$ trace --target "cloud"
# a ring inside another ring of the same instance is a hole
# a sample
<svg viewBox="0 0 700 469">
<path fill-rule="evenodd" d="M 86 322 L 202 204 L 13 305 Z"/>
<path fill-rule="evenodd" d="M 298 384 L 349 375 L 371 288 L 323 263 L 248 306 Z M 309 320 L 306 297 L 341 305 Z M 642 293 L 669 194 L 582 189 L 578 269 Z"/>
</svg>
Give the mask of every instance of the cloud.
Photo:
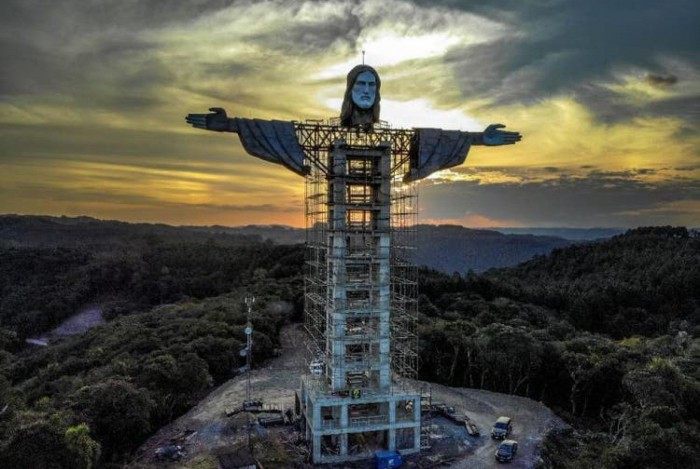
<svg viewBox="0 0 700 469">
<path fill-rule="evenodd" d="M 618 97 L 606 85 L 620 84 L 621 74 L 641 71 L 644 81 L 650 85 L 697 82 L 699 76 L 696 44 L 700 43 L 700 29 L 696 23 L 700 8 L 696 2 L 686 1 L 667 2 L 662 6 L 653 0 L 629 1 L 616 2 L 590 1 L 585 2 L 563 1 L 487 2 L 457 4 L 463 9 L 505 23 L 513 33 L 497 40 L 481 44 L 457 47 L 447 53 L 445 60 L 452 67 L 464 97 L 487 97 L 489 104 L 531 103 L 557 95 L 576 96 L 584 106 L 591 104 L 594 110 L 609 99 Z M 630 119 L 630 103 L 617 103 L 617 108 L 603 107 L 601 112 L 607 120 Z M 636 106 L 632 112 L 656 115 L 669 110 L 667 106 Z M 696 88 L 694 96 L 700 95 Z"/>
<path fill-rule="evenodd" d="M 246 156 L 234 136 L 201 133 L 184 126 L 183 115 L 220 104 L 235 116 L 303 120 L 337 115 L 346 69 L 360 60 L 360 50 L 367 49 L 367 61 L 380 67 L 385 116 L 395 124 L 475 130 L 491 122 L 502 122 L 524 134 L 524 140 L 513 148 L 473 148 L 466 165 L 438 174 L 425 184 L 426 216 L 479 223 L 622 223 L 689 219 L 698 193 L 687 184 L 698 179 L 700 84 L 696 46 L 700 41 L 696 2 L 627 1 L 507 0 L 481 2 L 372 0 L 297 1 L 151 0 L 128 2 L 118 0 L 45 2 L 8 0 L 0 5 L 0 56 L 4 62 L 0 81 L 0 210 L 82 214 L 179 223 L 272 222 L 301 224 L 302 181 L 282 168 Z M 524 201 L 532 190 L 532 207 L 500 196 L 496 189 Z M 454 202 L 449 210 L 435 201 L 436 194 Z M 484 204 L 457 211 L 451 207 L 478 202 Z M 623 204 L 600 199 L 597 189 Z M 298 211 L 279 200 L 298 201 Z M 547 197 L 556 199 L 547 215 Z"/>
<path fill-rule="evenodd" d="M 662 87 L 666 87 L 674 85 L 678 82 L 678 77 L 672 74 L 664 75 L 650 73 L 646 75 L 646 81 L 652 85 Z"/>
<path fill-rule="evenodd" d="M 593 171 L 581 177 L 560 176 L 550 180 L 515 183 L 483 184 L 477 181 L 456 182 L 452 184 L 426 185 L 421 188 L 421 210 L 423 215 L 434 220 L 450 220 L 461 219 L 471 214 L 486 214 L 494 220 L 508 220 L 523 226 L 563 226 L 580 227 L 593 226 L 616 227 L 630 227 L 648 224 L 676 224 L 694 226 L 700 218 L 700 182 L 696 179 L 679 178 L 658 183 L 653 183 L 640 178 L 640 172 L 615 172 Z"/>
</svg>

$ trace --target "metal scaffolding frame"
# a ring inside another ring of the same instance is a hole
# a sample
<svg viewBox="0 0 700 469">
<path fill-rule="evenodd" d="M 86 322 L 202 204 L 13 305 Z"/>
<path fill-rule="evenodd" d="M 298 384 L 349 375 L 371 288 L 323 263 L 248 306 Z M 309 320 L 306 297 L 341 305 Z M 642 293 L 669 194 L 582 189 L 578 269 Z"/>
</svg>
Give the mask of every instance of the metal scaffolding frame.
<svg viewBox="0 0 700 469">
<path fill-rule="evenodd" d="M 329 310 L 333 309 L 331 259 L 329 241 L 332 237 L 331 221 L 332 211 L 337 204 L 332 198 L 329 182 L 332 171 L 331 148 L 339 141 L 355 149 L 370 150 L 390 146 L 391 161 L 389 226 L 390 230 L 390 278 L 391 290 L 390 311 L 391 369 L 396 377 L 415 378 L 418 364 L 416 323 L 417 309 L 417 271 L 411 260 L 416 244 L 417 191 L 414 183 L 407 183 L 403 180 L 410 167 L 410 147 L 415 131 L 403 129 L 393 129 L 384 123 L 377 124 L 369 131 L 340 127 L 336 120 L 295 123 L 298 139 L 307 156 L 308 172 L 305 181 L 306 246 L 305 273 L 305 329 L 309 336 L 307 362 L 311 366 L 328 365 L 334 359 L 328 353 L 327 340 L 337 339 Z M 347 252 L 346 281 L 348 288 L 346 323 L 343 338 L 347 342 L 349 353 L 345 358 L 350 366 L 357 370 L 357 382 L 348 384 L 348 388 L 367 386 L 361 382 L 372 370 L 365 367 L 379 351 L 367 338 L 380 339 L 377 329 L 378 298 L 372 293 L 379 273 L 371 253 L 376 253 L 376 227 L 371 226 L 374 196 L 371 192 L 378 186 L 365 162 L 358 160 L 349 169 L 347 191 L 343 203 L 347 216 Z M 327 378 L 328 368 L 322 372 Z"/>
<path fill-rule="evenodd" d="M 326 175 L 329 175 L 329 151 L 334 142 L 343 141 L 349 146 L 376 147 L 385 142 L 390 142 L 392 149 L 392 172 L 401 173 L 402 176 L 407 173 L 412 143 L 415 136 L 415 131 L 411 129 L 392 129 L 384 120 L 377 123 L 368 131 L 357 128 L 341 127 L 339 118 L 326 120 L 307 120 L 303 122 L 294 122 L 297 138 L 307 158 L 306 164 L 311 172 L 319 171 Z"/>
<path fill-rule="evenodd" d="M 418 201 L 416 183 L 404 183 L 404 177 L 409 169 L 409 161 L 407 158 L 393 165 L 391 192 L 391 223 L 392 237 L 391 260 L 391 287 L 392 367 L 399 376 L 416 379 L 418 366 L 417 305 L 418 297 L 417 268 L 413 261 L 416 248 Z"/>
</svg>

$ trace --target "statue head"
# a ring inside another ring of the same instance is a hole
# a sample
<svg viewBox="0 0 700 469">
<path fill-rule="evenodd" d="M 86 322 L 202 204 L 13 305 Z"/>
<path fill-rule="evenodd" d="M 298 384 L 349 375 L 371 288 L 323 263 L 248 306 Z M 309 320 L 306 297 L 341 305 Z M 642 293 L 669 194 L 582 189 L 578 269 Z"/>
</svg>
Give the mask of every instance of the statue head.
<svg viewBox="0 0 700 469">
<path fill-rule="evenodd" d="M 374 103 L 376 96 L 376 92 L 377 80 L 375 74 L 368 70 L 366 70 L 357 75 L 351 93 L 353 103 L 360 108 L 365 110 L 371 108 Z"/>
<path fill-rule="evenodd" d="M 369 124 L 375 123 L 379 121 L 380 102 L 380 90 L 381 82 L 377 72 L 373 67 L 366 65 L 357 65 L 347 74 L 347 83 L 340 117 L 342 126 L 351 126 Z"/>
</svg>

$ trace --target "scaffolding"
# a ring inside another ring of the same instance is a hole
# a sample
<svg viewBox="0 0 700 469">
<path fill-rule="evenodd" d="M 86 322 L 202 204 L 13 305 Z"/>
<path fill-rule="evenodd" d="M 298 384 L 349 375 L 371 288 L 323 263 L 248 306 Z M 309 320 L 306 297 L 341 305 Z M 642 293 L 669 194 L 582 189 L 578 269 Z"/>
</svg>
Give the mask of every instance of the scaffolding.
<svg viewBox="0 0 700 469">
<path fill-rule="evenodd" d="M 392 129 L 385 123 L 361 129 L 345 128 L 334 122 L 307 121 L 295 124 L 298 140 L 306 156 L 305 202 L 307 255 L 305 261 L 305 327 L 307 334 L 309 375 L 302 378 L 300 401 L 308 439 L 311 443 L 314 463 L 341 462 L 369 457 L 378 449 L 399 450 L 407 454 L 420 451 L 421 416 L 420 395 L 403 377 L 414 378 L 417 370 L 417 337 L 416 330 L 417 296 L 416 270 L 412 262 L 416 232 L 417 196 L 415 184 L 404 182 L 411 164 L 414 130 Z"/>
<path fill-rule="evenodd" d="M 391 300 L 392 368 L 399 377 L 416 378 L 418 366 L 417 305 L 418 292 L 417 281 L 417 268 L 414 262 L 416 249 L 418 202 L 416 183 L 404 183 L 404 178 L 409 169 L 409 158 L 400 158 L 392 164 L 391 207 Z"/>
<path fill-rule="evenodd" d="M 329 179 L 332 173 L 331 148 L 340 142 L 354 149 L 367 150 L 388 147 L 391 155 L 389 228 L 390 232 L 390 310 L 391 368 L 396 377 L 416 378 L 418 364 L 416 320 L 417 314 L 417 270 L 412 261 L 416 244 L 417 192 L 415 183 L 403 182 L 410 166 L 410 145 L 414 135 L 413 130 L 393 129 L 384 123 L 377 124 L 368 132 L 338 126 L 336 120 L 295 123 L 298 139 L 307 156 L 308 172 L 305 182 L 306 246 L 305 273 L 305 329 L 308 335 L 306 361 L 310 368 L 326 367 L 334 361 L 326 344 L 338 335 L 328 312 L 334 306 L 330 291 L 333 280 L 329 267 L 332 263 L 327 254 L 333 250 L 329 242 L 333 237 L 330 217 L 339 204 L 330 192 Z M 347 295 L 347 321 L 343 336 L 349 343 L 349 352 L 346 358 L 357 370 L 354 380 L 347 385 L 347 390 L 371 387 L 371 370 L 362 366 L 371 364 L 378 351 L 376 346 L 363 346 L 368 338 L 384 338 L 377 333 L 378 297 L 373 294 L 378 278 L 376 234 L 383 229 L 371 225 L 376 219 L 372 212 L 378 210 L 376 192 L 380 184 L 369 160 L 358 158 L 348 162 L 348 184 L 343 205 L 347 214 L 347 252 L 346 281 L 349 288 Z"/>
<path fill-rule="evenodd" d="M 325 351 L 326 309 L 328 290 L 327 250 L 328 214 L 328 192 L 326 174 L 320 165 L 312 164 L 305 181 L 306 246 L 305 271 L 304 270 L 305 303 L 304 326 L 308 336 L 307 341 L 307 365 L 318 368 L 320 364 L 326 362 Z"/>
</svg>

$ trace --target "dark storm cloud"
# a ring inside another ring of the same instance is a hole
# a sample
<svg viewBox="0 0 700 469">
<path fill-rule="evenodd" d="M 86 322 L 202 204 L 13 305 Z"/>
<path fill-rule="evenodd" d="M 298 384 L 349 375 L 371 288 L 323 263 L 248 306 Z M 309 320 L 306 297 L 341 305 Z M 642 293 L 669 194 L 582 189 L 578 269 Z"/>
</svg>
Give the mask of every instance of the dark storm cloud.
<svg viewBox="0 0 700 469">
<path fill-rule="evenodd" d="M 286 172 L 244 155 L 236 139 L 172 131 L 184 127 L 181 115 L 217 102 L 225 103 L 232 114 L 238 105 L 257 117 L 292 116 L 318 110 L 316 92 L 338 81 L 313 77 L 314 70 L 355 53 L 358 37 L 390 31 L 390 35 L 443 32 L 448 19 L 461 16 L 424 1 L 425 10 L 402 3 L 380 0 L 339 2 L 323 10 L 328 3 L 274 2 L 261 3 L 206 0 L 151 0 L 55 1 L 7 0 L 0 3 L 0 104 L 7 104 L 7 122 L 0 127 L 0 165 L 8 166 L 5 182 L 41 172 L 46 181 L 34 185 L 14 184 L 15 206 L 41 207 L 55 201 L 64 202 L 56 211 L 97 200 L 123 207 L 125 214 L 134 207 L 165 208 L 185 219 L 193 207 L 202 212 L 286 213 L 290 210 L 273 201 L 276 193 L 290 189 L 274 183 Z M 456 77 L 463 95 L 492 104 L 533 103 L 561 96 L 576 98 L 606 123 L 647 115 L 676 116 L 688 121 L 678 132 L 694 135 L 693 123 L 700 121 L 700 99 L 689 85 L 698 79 L 698 3 L 684 0 L 664 2 L 653 1 L 487 0 L 479 2 L 453 1 L 445 4 L 507 26 L 481 29 L 478 17 L 469 34 L 488 43 L 453 48 L 445 55 L 399 63 L 413 69 L 401 77 L 418 77 L 404 98 L 451 99 L 455 94 L 426 82 L 420 71 L 432 67 L 448 81 Z M 611 172 L 585 163 L 603 159 L 574 159 L 580 151 L 562 145 L 560 158 L 546 159 L 546 168 L 454 168 L 476 181 L 426 185 L 421 195 L 423 212 L 435 218 L 458 218 L 468 211 L 529 224 L 631 226 L 691 217 L 686 202 L 699 200 L 698 182 L 678 177 L 651 183 L 642 179 L 663 180 L 667 174 L 650 168 Z M 223 203 L 181 204 L 194 185 L 226 198 Z M 621 91 L 631 75 L 651 97 L 637 103 Z M 688 149 L 671 164 L 690 178 L 697 168 Z M 563 173 L 570 164 L 577 164 L 587 177 L 571 177 Z M 231 180 L 212 177 L 229 171 Z M 73 169 L 86 170 L 83 176 L 68 172 Z M 597 151 L 602 143 L 590 141 L 590 146 Z M 499 179 L 518 183 L 488 183 Z M 674 135 L 662 135 L 674 144 Z"/>
<path fill-rule="evenodd" d="M 444 59 L 453 68 L 463 95 L 474 98 L 487 97 L 497 104 L 520 102 L 529 103 L 558 94 L 572 95 L 589 106 L 605 121 L 614 121 L 645 113 L 656 115 L 672 115 L 691 120 L 698 119 L 698 97 L 672 97 L 640 107 L 632 107 L 614 92 L 599 84 L 619 81 L 618 73 L 628 67 L 647 71 L 642 79 L 653 86 L 671 88 L 698 77 L 695 69 L 672 70 L 661 59 L 669 57 L 697 63 L 700 38 L 700 4 L 687 0 L 674 0 L 661 4 L 655 0 L 589 1 L 557 0 L 524 0 L 520 1 L 441 2 L 451 8 L 459 8 L 506 25 L 512 33 L 496 41 L 454 48 Z M 154 56 L 155 46 L 140 33 L 168 25 L 187 23 L 236 3 L 217 0 L 185 2 L 157 0 L 133 2 L 115 0 L 39 2 L 13 0 L 2 3 L 0 19 L 0 53 L 4 71 L 0 79 L 0 95 L 79 92 L 97 96 L 106 87 L 124 89 L 123 107 L 153 104 L 142 99 L 157 100 L 156 86 L 172 82 L 172 70 Z M 319 54 L 339 46 L 353 48 L 362 30 L 387 20 L 388 11 L 359 18 L 357 3 L 337 3 L 337 10 L 325 21 L 291 21 L 284 27 L 268 31 L 241 32 L 247 40 L 289 55 Z M 248 65 L 236 62 L 213 67 L 211 78 L 246 72 Z M 423 19 L 416 13 L 420 28 L 439 31 L 441 17 L 427 15 Z M 280 2 L 292 17 L 302 7 L 300 2 Z M 120 107 L 119 101 L 108 97 L 101 104 Z M 434 2 L 417 2 L 428 8 Z"/>
<path fill-rule="evenodd" d="M 451 5 L 509 24 L 514 34 L 493 42 L 454 49 L 446 57 L 453 66 L 464 96 L 495 98 L 496 105 L 517 102 L 531 103 L 554 95 L 576 93 L 579 100 L 591 106 L 609 120 L 630 117 L 629 105 L 618 101 L 609 106 L 612 92 L 593 84 L 602 82 L 613 83 L 619 81 L 619 73 L 629 69 L 646 70 L 647 83 L 670 87 L 684 81 L 697 79 L 698 69 L 670 70 L 666 57 L 696 64 L 700 57 L 697 47 L 700 42 L 700 3 L 688 0 L 661 2 L 655 0 L 591 1 L 518 1 L 446 2 Z M 669 106 L 662 104 L 646 109 L 634 109 L 638 113 L 645 111 L 654 114 L 669 112 L 685 116 L 694 114 L 681 108 L 697 106 L 697 102 L 681 101 Z"/>
<path fill-rule="evenodd" d="M 187 21 L 236 3 L 232 0 L 141 0 L 137 1 L 109 0 L 88 1 L 82 0 L 60 0 L 48 2 L 40 0 L 3 0 L 2 5 L 2 15 L 0 21 L 4 31 L 20 32 L 24 30 L 29 30 L 35 32 L 35 39 L 50 37 L 58 39 L 112 29 L 131 32 L 176 22 Z"/>
<path fill-rule="evenodd" d="M 632 104 L 624 97 L 606 87 L 590 83 L 583 83 L 571 92 L 576 99 L 584 104 L 590 109 L 594 111 L 599 120 L 606 123 L 611 123 L 645 115 L 676 117 L 686 121 L 691 125 L 697 125 L 700 121 L 700 96 L 673 96 L 638 105 Z"/>
<path fill-rule="evenodd" d="M 672 74 L 666 75 L 662 75 L 650 73 L 651 74 L 647 74 L 646 79 L 647 82 L 653 85 L 661 87 L 667 87 L 676 84 L 678 81 L 678 77 Z"/>
<path fill-rule="evenodd" d="M 555 224 L 561 226 L 637 226 L 641 224 L 664 223 L 681 223 L 689 218 L 688 209 L 679 208 L 679 203 L 700 200 L 700 181 L 679 178 L 652 184 L 632 177 L 636 174 L 625 172 L 607 172 L 599 171 L 582 178 L 563 176 L 551 180 L 518 184 L 480 184 L 474 181 L 426 186 L 421 189 L 421 210 L 433 219 L 458 219 L 470 213 L 486 214 L 496 220 L 514 220 L 526 226 L 543 226 Z"/>
<path fill-rule="evenodd" d="M 353 11 L 354 5 L 346 4 L 338 9 L 331 18 L 324 22 L 311 22 L 293 23 L 282 29 L 263 33 L 257 33 L 244 36 L 245 38 L 290 55 L 299 55 L 316 54 L 334 50 L 337 45 L 343 45 L 353 47 L 362 28 L 361 20 Z M 295 14 L 294 9 L 289 14 Z"/>
<path fill-rule="evenodd" d="M 112 0 L 89 2 L 75 0 L 50 2 L 11 0 L 2 2 L 0 9 L 0 56 L 4 70 L 0 78 L 0 96 L 57 93 L 89 96 L 83 103 L 98 106 L 105 105 L 120 108 L 147 107 L 157 99 L 154 92 L 156 87 L 171 80 L 171 71 L 152 54 L 158 47 L 143 36 L 142 32 L 174 23 L 188 21 L 232 3 L 223 1 L 194 1 L 158 0 L 131 2 Z M 122 95 L 112 97 L 103 91 L 107 88 L 119 89 Z"/>
</svg>

